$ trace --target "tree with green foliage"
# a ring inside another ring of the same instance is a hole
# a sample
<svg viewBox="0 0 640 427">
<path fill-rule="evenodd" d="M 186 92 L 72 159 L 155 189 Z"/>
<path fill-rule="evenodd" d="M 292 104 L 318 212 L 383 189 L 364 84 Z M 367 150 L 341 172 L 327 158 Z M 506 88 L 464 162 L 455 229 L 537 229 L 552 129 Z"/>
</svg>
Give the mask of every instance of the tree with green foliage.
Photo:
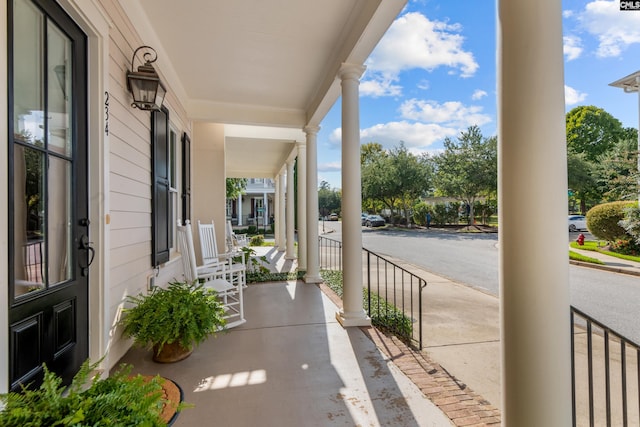
<svg viewBox="0 0 640 427">
<path fill-rule="evenodd" d="M 618 200 L 622 194 L 629 190 L 630 181 L 634 176 L 627 167 L 630 152 L 625 152 L 626 142 L 624 147 L 619 146 L 620 141 L 637 141 L 637 130 L 633 128 L 623 128 L 621 122 L 603 109 L 593 106 L 579 106 L 568 112 L 566 118 L 567 151 L 569 188 L 573 192 L 572 199 L 579 201 L 581 213 L 585 213 L 590 205 L 608 201 Z M 637 166 L 633 166 L 632 170 L 637 170 Z"/>
<path fill-rule="evenodd" d="M 399 146 L 387 151 L 383 150 L 381 144 L 371 143 L 363 145 L 361 151 L 362 173 L 362 188 L 364 205 L 373 201 L 380 202 L 391 211 L 392 220 L 398 208 L 402 211 L 407 223 L 411 223 L 411 210 L 416 201 L 429 190 L 431 178 L 429 171 L 422 159 L 409 152 L 402 141 Z"/>
<path fill-rule="evenodd" d="M 392 167 L 388 152 L 380 144 L 371 142 L 361 146 L 361 172 L 362 192 L 363 204 L 369 209 L 373 207 L 385 206 L 392 210 L 393 217 L 393 207 L 398 196 L 395 191 L 390 172 Z M 376 213 L 379 209 L 373 209 Z"/>
<path fill-rule="evenodd" d="M 603 196 L 603 200 L 607 202 L 619 200 L 632 200 L 638 197 L 638 171 L 637 167 L 638 151 L 637 139 L 621 139 L 614 143 L 610 150 L 604 153 L 599 156 L 594 168 L 600 191 Z"/>
<path fill-rule="evenodd" d="M 456 198 L 466 204 L 469 208 L 469 223 L 474 224 L 474 205 L 477 198 L 483 196 L 489 196 L 497 193 L 497 140 L 495 136 L 487 138 L 483 136 L 478 126 L 472 126 L 462 132 L 456 141 L 447 137 L 444 141 L 445 151 L 433 157 L 433 162 L 435 166 L 435 172 L 434 179 L 436 190 L 442 195 Z"/>
<path fill-rule="evenodd" d="M 566 114 L 566 134 L 568 151 L 575 153 L 584 153 L 586 160 L 593 162 L 597 161 L 598 156 L 608 151 L 613 145 L 617 141 L 627 135 L 630 131 L 623 128 L 621 122 L 603 109 L 593 106 L 579 106 L 574 108 Z"/>
<path fill-rule="evenodd" d="M 398 200 L 398 204 L 402 211 L 408 225 L 412 222 L 410 216 L 412 206 L 424 195 L 428 192 L 431 185 L 431 170 L 428 163 L 421 161 L 425 158 L 420 158 L 408 152 L 402 141 L 399 146 L 389 151 L 390 155 L 394 180 L 397 184 L 397 190 L 399 194 Z"/>
<path fill-rule="evenodd" d="M 248 181 L 246 178 L 226 178 L 226 197 L 235 200 L 241 195 L 246 193 L 246 188 Z"/>
<path fill-rule="evenodd" d="M 570 199 L 580 202 L 580 213 L 585 214 L 587 210 L 587 200 L 599 201 L 601 197 L 601 193 L 598 188 L 594 173 L 594 164 L 586 159 L 586 155 L 582 153 L 567 152 L 568 176 L 568 183 L 570 191 Z"/>
<path fill-rule="evenodd" d="M 321 216 L 326 216 L 333 212 L 339 213 L 341 209 L 341 192 L 337 189 L 331 189 L 329 183 L 325 181 L 321 181 L 318 191 L 318 203 Z"/>
</svg>

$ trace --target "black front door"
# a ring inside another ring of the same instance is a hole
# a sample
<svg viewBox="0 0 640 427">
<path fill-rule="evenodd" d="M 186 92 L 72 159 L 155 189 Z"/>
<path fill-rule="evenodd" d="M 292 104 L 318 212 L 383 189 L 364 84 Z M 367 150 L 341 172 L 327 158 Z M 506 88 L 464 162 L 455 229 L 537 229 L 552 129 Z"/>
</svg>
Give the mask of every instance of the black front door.
<svg viewBox="0 0 640 427">
<path fill-rule="evenodd" d="M 9 76 L 9 314 L 9 368 L 10 388 L 17 391 L 21 384 L 35 386 L 42 380 L 44 363 L 68 383 L 88 355 L 88 266 L 94 255 L 88 238 L 86 60 L 86 37 L 68 15 L 53 0 L 8 0 Z"/>
</svg>

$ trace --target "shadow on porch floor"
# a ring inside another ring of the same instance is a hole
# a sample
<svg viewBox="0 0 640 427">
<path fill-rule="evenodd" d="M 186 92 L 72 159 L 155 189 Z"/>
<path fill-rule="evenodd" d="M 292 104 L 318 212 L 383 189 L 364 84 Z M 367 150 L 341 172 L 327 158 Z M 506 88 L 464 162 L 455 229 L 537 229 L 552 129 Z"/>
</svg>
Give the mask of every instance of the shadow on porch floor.
<svg viewBox="0 0 640 427">
<path fill-rule="evenodd" d="M 183 389 L 185 401 L 196 406 L 178 415 L 174 426 L 216 425 L 225 426 L 378 426 L 452 426 L 451 422 L 376 346 L 361 328 L 344 328 L 334 319 L 338 308 L 318 286 L 295 281 L 249 285 L 245 292 L 246 323 L 208 340 L 198 347 L 189 358 L 175 364 L 156 364 L 148 351 L 133 347 L 120 361 L 133 365 L 134 373 L 159 374 L 176 382 Z"/>
</svg>

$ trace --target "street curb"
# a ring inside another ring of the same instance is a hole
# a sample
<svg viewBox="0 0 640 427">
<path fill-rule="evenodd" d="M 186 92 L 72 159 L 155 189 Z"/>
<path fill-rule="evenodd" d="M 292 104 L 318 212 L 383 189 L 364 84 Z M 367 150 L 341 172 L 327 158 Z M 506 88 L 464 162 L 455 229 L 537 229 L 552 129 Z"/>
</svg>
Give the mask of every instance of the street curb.
<svg viewBox="0 0 640 427">
<path fill-rule="evenodd" d="M 574 260 L 570 260 L 570 264 L 576 265 L 578 266 L 591 268 L 606 271 L 624 274 L 636 276 L 640 277 L 640 272 L 632 271 L 623 268 L 591 263 L 587 262 Z"/>
</svg>

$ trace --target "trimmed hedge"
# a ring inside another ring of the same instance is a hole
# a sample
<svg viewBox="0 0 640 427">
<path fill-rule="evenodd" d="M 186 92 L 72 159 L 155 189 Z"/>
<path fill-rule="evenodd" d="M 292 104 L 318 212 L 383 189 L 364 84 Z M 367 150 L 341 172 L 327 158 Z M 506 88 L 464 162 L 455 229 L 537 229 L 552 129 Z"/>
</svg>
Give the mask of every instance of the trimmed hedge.
<svg viewBox="0 0 640 427">
<path fill-rule="evenodd" d="M 633 206 L 637 206 L 637 202 L 629 201 L 618 201 L 597 205 L 590 209 L 586 214 L 587 222 L 587 228 L 596 238 L 610 242 L 628 237 L 626 230 L 618 224 L 625 218 L 625 209 Z"/>
<path fill-rule="evenodd" d="M 407 316 L 399 309 L 374 292 L 371 292 L 371 307 L 369 307 L 368 289 L 363 289 L 363 307 L 370 317 L 373 325 L 384 331 L 389 331 L 406 343 L 410 344 L 413 332 L 413 323 L 411 318 Z M 321 270 L 320 274 L 326 284 L 341 298 L 343 297 L 343 291 L 342 272 L 331 270 Z"/>
</svg>

